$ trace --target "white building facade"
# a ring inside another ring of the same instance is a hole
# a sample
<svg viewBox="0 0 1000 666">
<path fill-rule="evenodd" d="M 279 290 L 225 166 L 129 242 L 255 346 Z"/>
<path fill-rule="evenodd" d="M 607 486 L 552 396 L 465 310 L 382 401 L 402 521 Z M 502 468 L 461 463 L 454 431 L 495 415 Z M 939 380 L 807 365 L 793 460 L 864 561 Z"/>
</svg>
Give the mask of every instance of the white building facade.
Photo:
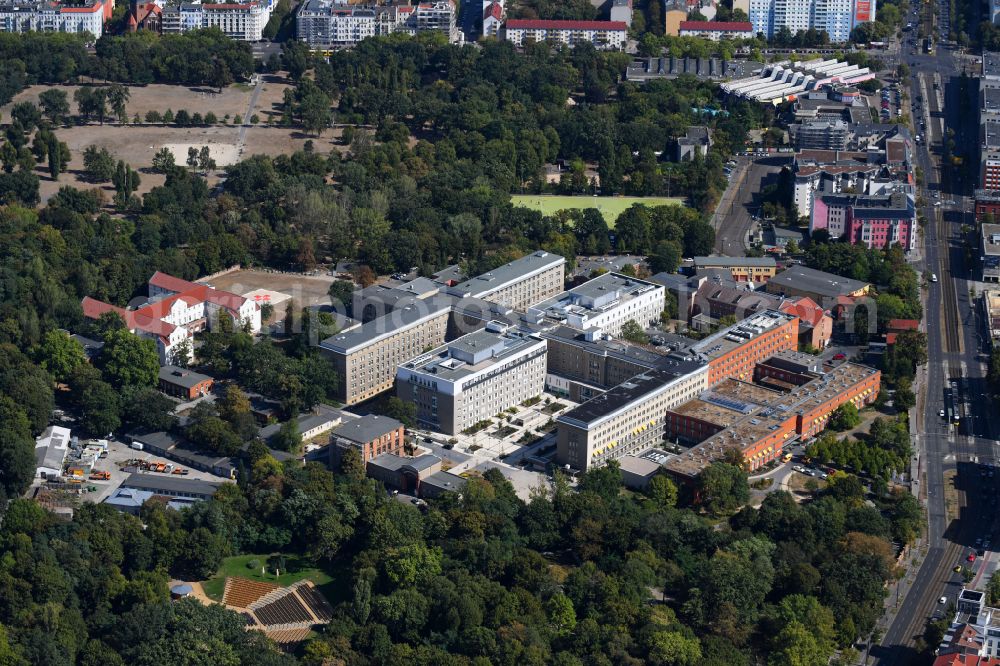
<svg viewBox="0 0 1000 666">
<path fill-rule="evenodd" d="M 504 29 L 505 39 L 520 47 L 526 44 L 548 41 L 563 44 L 572 47 L 582 43 L 589 43 L 599 49 L 608 50 L 623 50 L 626 43 L 628 26 L 624 22 L 606 21 L 519 20 L 508 20 Z"/>
<path fill-rule="evenodd" d="M 485 329 L 466 335 L 399 366 L 396 377 L 397 396 L 417 406 L 417 418 L 420 423 L 446 434 L 457 434 L 491 418 L 543 392 L 546 374 L 547 343 L 537 336 L 516 331 L 498 322 L 490 322 Z"/>
<path fill-rule="evenodd" d="M 105 19 L 105 9 L 102 2 L 98 1 L 90 5 L 76 6 L 71 7 L 44 3 L 0 5 L 0 32 L 14 32 L 21 33 L 31 31 L 41 32 L 90 33 L 96 40 L 102 36 Z"/>
<path fill-rule="evenodd" d="M 748 16 L 753 26 L 753 34 L 761 33 L 768 39 L 773 38 L 784 26 L 793 34 L 810 29 L 825 30 L 829 35 L 831 42 L 840 43 L 847 41 L 853 28 L 862 23 L 874 21 L 876 12 L 876 0 L 750 0 Z"/>
</svg>

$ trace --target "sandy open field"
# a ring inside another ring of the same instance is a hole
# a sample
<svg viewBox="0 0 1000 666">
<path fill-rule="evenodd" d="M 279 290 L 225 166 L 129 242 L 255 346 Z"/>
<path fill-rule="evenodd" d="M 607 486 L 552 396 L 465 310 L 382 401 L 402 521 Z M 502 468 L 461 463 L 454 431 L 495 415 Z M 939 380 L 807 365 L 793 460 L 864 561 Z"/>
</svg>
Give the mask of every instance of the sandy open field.
<svg viewBox="0 0 1000 666">
<path fill-rule="evenodd" d="M 146 112 L 152 110 L 162 113 L 169 109 L 175 112 L 183 108 L 190 113 L 198 112 L 203 115 L 211 110 L 221 120 L 227 113 L 231 118 L 238 114 L 245 114 L 248 106 L 253 88 L 245 84 L 235 84 L 226 88 L 220 93 L 215 89 L 158 84 L 152 84 L 145 86 L 129 86 L 130 98 L 126 106 L 130 120 L 137 113 L 142 119 Z M 76 105 L 73 99 L 74 92 L 81 86 L 74 85 L 54 86 L 37 85 L 32 86 L 18 94 L 10 105 L 0 109 L 4 119 L 9 119 L 9 109 L 15 102 L 30 101 L 37 104 L 39 94 L 51 86 L 66 91 L 72 113 L 76 113 Z M 280 88 L 277 94 L 280 103 L 284 84 L 276 82 L 265 82 L 265 87 Z"/>
<path fill-rule="evenodd" d="M 285 307 L 288 298 L 292 298 L 298 308 L 312 305 L 329 305 L 328 289 L 335 277 L 328 275 L 309 276 L 293 273 L 272 272 L 259 270 L 239 270 L 205 281 L 215 288 L 232 292 L 242 296 L 251 295 L 270 295 L 276 309 Z"/>
<path fill-rule="evenodd" d="M 41 179 L 40 193 L 43 203 L 63 185 L 85 188 L 101 187 L 111 199 L 114 189 L 108 184 L 93 184 L 81 179 L 83 151 L 90 145 L 106 148 L 115 158 L 123 160 L 140 172 L 141 183 L 137 193 L 141 195 L 164 182 L 164 176 L 149 171 L 154 154 L 164 146 L 172 151 L 178 164 L 186 163 L 188 148 L 208 146 L 219 170 L 254 154 L 277 155 L 301 150 L 310 139 L 317 153 L 323 154 L 346 149 L 339 145 L 340 129 L 329 129 L 319 137 L 307 136 L 297 129 L 265 125 L 267 120 L 280 110 L 283 94 L 288 85 L 281 77 L 266 76 L 261 83 L 256 103 L 249 109 L 254 87 L 244 84 L 234 84 L 219 93 L 213 89 L 164 85 L 132 86 L 127 107 L 130 119 L 137 114 L 143 119 L 148 110 L 164 111 L 186 109 L 189 113 L 213 111 L 220 120 L 228 115 L 230 124 L 185 128 L 161 125 L 119 125 L 113 122 L 59 128 L 56 135 L 69 146 L 73 156 L 60 180 L 53 183 L 43 165 L 37 172 Z M 37 102 L 38 96 L 49 86 L 32 86 L 15 97 L 15 101 L 0 109 L 0 120 L 8 119 L 11 105 L 19 101 Z M 238 113 L 247 123 L 253 114 L 259 115 L 261 125 L 244 127 L 244 144 L 240 145 L 240 127 L 230 123 Z M 68 94 L 72 113 L 77 110 L 71 96 L 79 86 L 57 86 Z M 212 173 L 208 178 L 210 187 L 216 185 L 221 173 Z"/>
</svg>

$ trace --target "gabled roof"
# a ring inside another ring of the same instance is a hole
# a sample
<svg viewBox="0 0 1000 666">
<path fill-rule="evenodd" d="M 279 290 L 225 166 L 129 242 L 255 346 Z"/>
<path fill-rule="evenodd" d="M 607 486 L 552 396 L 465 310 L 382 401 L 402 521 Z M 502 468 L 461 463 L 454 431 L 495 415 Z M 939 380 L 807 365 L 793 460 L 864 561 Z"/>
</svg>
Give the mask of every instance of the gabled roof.
<svg viewBox="0 0 1000 666">
<path fill-rule="evenodd" d="M 148 282 L 149 285 L 156 286 L 160 288 L 178 293 L 194 289 L 200 285 L 159 271 L 156 271 Z"/>
<path fill-rule="evenodd" d="M 503 6 L 497 2 L 492 2 L 486 9 L 484 13 L 484 20 L 491 17 L 499 21 L 503 19 Z"/>
</svg>

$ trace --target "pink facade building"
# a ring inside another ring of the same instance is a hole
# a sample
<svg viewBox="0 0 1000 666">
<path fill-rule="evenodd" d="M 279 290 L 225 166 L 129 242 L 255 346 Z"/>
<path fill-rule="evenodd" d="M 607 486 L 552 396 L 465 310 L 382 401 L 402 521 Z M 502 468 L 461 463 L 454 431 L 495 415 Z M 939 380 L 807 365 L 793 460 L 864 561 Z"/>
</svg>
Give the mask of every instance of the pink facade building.
<svg viewBox="0 0 1000 666">
<path fill-rule="evenodd" d="M 853 244 L 862 244 L 869 248 L 882 248 L 897 244 L 907 251 L 913 249 L 915 243 L 916 211 L 913 200 L 906 193 L 897 191 L 886 195 L 876 196 L 846 195 L 815 195 L 810 218 L 810 233 L 820 229 L 826 229 L 832 238 L 845 240 Z"/>
</svg>

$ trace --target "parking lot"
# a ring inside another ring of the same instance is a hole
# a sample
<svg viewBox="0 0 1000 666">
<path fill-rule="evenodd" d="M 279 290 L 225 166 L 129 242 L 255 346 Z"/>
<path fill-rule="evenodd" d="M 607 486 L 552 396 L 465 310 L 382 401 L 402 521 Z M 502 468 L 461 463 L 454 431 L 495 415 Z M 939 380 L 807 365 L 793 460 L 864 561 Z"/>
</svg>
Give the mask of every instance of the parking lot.
<svg viewBox="0 0 1000 666">
<path fill-rule="evenodd" d="M 134 450 L 124 443 L 119 441 L 109 440 L 107 457 L 100 458 L 94 466 L 92 472 L 107 472 L 111 475 L 109 480 L 93 480 L 85 477 L 81 485 L 84 491 L 80 496 L 83 501 L 99 503 L 111 495 L 132 472 L 123 471 L 126 461 L 139 460 L 149 463 L 156 463 L 173 464 L 170 460 L 141 451 Z M 189 469 L 188 475 L 178 475 L 178 478 L 195 479 L 220 482 L 227 480 L 200 470 Z M 163 473 L 139 471 L 135 473 L 161 475 Z M 95 490 L 87 492 L 92 486 Z"/>
</svg>

